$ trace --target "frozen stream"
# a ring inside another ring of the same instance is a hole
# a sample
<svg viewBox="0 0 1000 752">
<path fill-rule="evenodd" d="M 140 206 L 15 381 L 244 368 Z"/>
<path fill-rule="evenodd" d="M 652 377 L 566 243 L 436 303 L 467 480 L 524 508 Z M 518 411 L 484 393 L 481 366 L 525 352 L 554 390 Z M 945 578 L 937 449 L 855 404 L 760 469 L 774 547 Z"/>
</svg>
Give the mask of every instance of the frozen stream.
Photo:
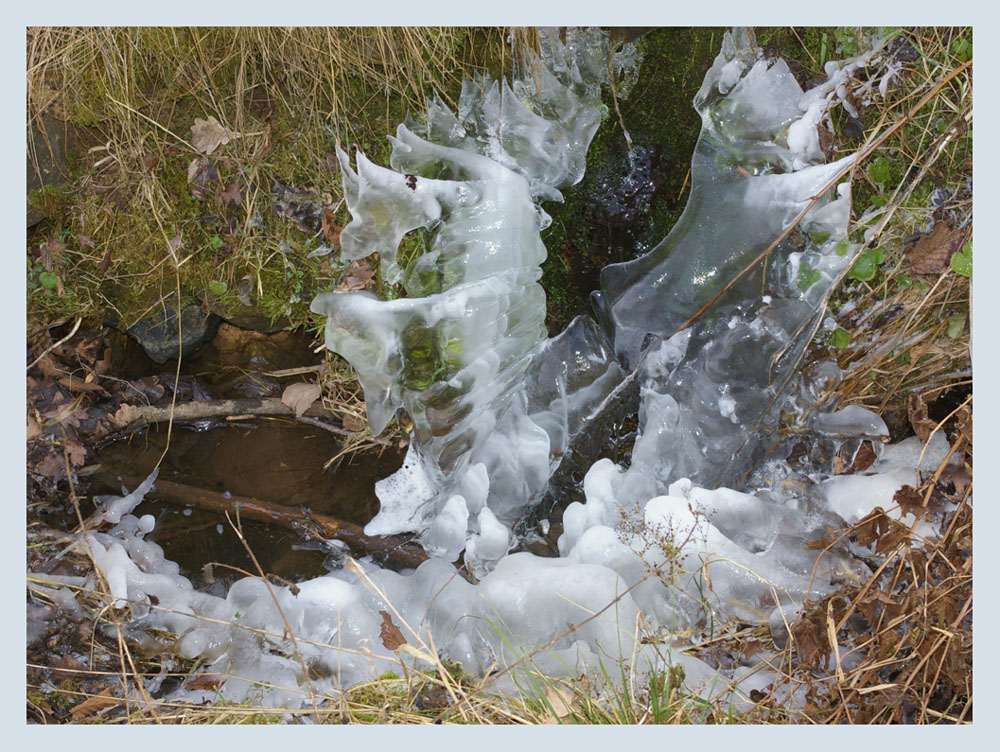
<svg viewBox="0 0 1000 752">
<path fill-rule="evenodd" d="M 803 352 L 824 318 L 826 297 L 857 251 L 847 241 L 852 156 L 825 164 L 816 127 L 844 100 L 856 69 L 879 65 L 878 45 L 853 60 L 827 63 L 827 81 L 804 93 L 782 60 L 766 60 L 746 30 L 729 33 L 694 102 L 704 124 L 692 161 L 692 198 L 672 233 L 644 257 L 605 269 L 595 299 L 598 321 L 581 316 L 556 338 L 544 339 L 545 294 L 538 282 L 546 250 L 538 235 L 549 220 L 540 204 L 582 179 L 588 146 L 604 114 L 600 91 L 608 76 L 608 41 L 598 30 L 543 36 L 541 58 L 513 82 L 467 81 L 456 113 L 432 101 L 426 121 L 398 127 L 389 169 L 339 151 L 351 221 L 341 237 L 346 260 L 380 253 L 383 275 L 407 296 L 384 302 L 365 292 L 327 293 L 315 299 L 312 310 L 327 316 L 326 345 L 352 362 L 364 387 L 372 429 L 380 432 L 401 408 L 415 424 L 404 468 L 375 486 L 382 508 L 365 530 L 370 534 L 417 533 L 431 559 L 412 572 L 392 572 L 362 560 L 289 589 L 251 578 L 236 582 L 224 598 L 197 591 L 145 536 L 154 522 L 130 514 L 155 478 L 126 496 L 102 501 L 110 532 L 84 536 L 118 606 L 130 610 L 132 636 L 141 641 L 158 629 L 176 635 L 175 652 L 230 678 L 218 689 L 226 698 L 292 707 L 368 679 L 406 663 L 444 656 L 478 676 L 516 664 L 496 685 L 508 689 L 529 669 L 564 676 L 622 662 L 637 674 L 680 665 L 689 692 L 737 698 L 775 678 L 758 666 L 720 671 L 677 648 L 727 621 L 779 625 L 806 601 L 871 574 L 849 551 L 811 552 L 805 543 L 891 502 L 900 485 L 914 483 L 919 450 L 910 443 L 881 449 L 886 425 L 868 410 L 817 404 L 842 375 L 831 362 L 802 367 Z M 537 507 L 561 461 L 631 393 L 639 396 L 639 432 L 628 468 L 594 455 L 583 483 L 584 500 L 566 509 L 557 559 L 509 552 L 526 533 L 514 524 Z M 822 467 L 793 468 L 785 461 L 780 428 L 795 426 L 832 452 L 870 440 L 881 456 L 865 475 L 829 477 Z M 405 234 L 419 227 L 429 233 L 428 252 L 404 264 L 395 254 Z M 389 618 L 407 642 L 390 651 L 381 635 Z M 923 469 L 936 467 L 948 449 L 936 443 L 923 456 Z M 173 699 L 212 700 L 217 692 L 181 690 Z M 611 67 L 629 64 L 627 48 Z"/>
</svg>

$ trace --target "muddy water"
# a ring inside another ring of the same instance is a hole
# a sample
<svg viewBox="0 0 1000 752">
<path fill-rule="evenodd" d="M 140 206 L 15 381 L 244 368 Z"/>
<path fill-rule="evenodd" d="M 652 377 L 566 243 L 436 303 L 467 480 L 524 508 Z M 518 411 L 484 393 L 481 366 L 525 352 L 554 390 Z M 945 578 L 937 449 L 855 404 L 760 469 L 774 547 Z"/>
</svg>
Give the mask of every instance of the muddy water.
<svg viewBox="0 0 1000 752">
<path fill-rule="evenodd" d="M 298 507 L 363 526 L 379 509 L 373 483 L 395 471 L 402 463 L 402 453 L 381 448 L 347 455 L 327 469 L 323 467 L 342 450 L 340 439 L 330 432 L 284 417 L 256 417 L 244 420 L 215 422 L 206 431 L 175 423 L 167 446 L 167 424 L 152 425 L 144 432 L 105 447 L 96 456 L 101 468 L 92 478 L 93 493 L 121 493 L 121 476 L 144 478 L 163 456 L 159 478 L 204 490 L 248 497 L 272 504 Z M 268 371 L 311 364 L 321 359 L 311 354 L 307 340 L 284 333 L 270 337 L 237 330 L 225 333 L 182 367 L 182 379 L 192 379 L 209 391 L 208 398 L 280 396 L 281 389 L 295 379 L 274 380 L 264 374 Z M 232 567 L 256 574 L 255 566 L 224 516 L 166 501 L 153 490 L 134 513 L 154 515 L 156 527 L 148 537 L 163 547 L 167 558 L 177 562 L 196 586 L 225 585 L 243 575 Z M 307 543 L 293 531 L 244 520 L 243 532 L 263 571 L 292 581 L 317 576 L 336 564 L 337 556 L 318 544 Z M 132 378 L 155 373 L 167 378 L 171 363 L 159 367 L 130 351 L 128 372 Z"/>
</svg>

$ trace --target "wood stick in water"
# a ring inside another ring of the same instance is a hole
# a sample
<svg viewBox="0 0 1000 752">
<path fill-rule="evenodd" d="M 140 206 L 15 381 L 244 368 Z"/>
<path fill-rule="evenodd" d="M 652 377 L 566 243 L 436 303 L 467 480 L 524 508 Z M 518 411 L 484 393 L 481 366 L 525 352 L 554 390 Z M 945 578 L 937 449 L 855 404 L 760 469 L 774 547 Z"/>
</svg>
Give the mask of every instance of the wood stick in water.
<svg viewBox="0 0 1000 752">
<path fill-rule="evenodd" d="M 166 501 L 194 506 L 221 515 L 227 512 L 233 520 L 247 519 L 288 528 L 310 539 L 318 540 L 339 539 L 355 551 L 383 557 L 394 566 L 402 568 L 415 568 L 428 558 L 420 546 L 393 536 L 367 536 L 361 526 L 321 514 L 309 512 L 299 507 L 288 507 L 252 498 L 219 493 L 157 478 L 153 491 Z M 123 476 L 122 480 L 127 486 L 136 487 L 143 479 Z"/>
</svg>

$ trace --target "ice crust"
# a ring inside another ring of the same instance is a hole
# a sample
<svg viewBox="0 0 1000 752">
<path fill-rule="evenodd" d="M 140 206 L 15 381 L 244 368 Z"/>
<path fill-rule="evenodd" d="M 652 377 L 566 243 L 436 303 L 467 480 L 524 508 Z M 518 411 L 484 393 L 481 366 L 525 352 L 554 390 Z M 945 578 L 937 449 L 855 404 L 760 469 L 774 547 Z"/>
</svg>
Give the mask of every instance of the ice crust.
<svg viewBox="0 0 1000 752">
<path fill-rule="evenodd" d="M 800 373 L 799 356 L 817 326 L 827 291 L 852 259 L 833 250 L 845 235 L 851 202 L 847 185 L 825 188 L 850 159 L 822 165 L 814 129 L 842 93 L 848 73 L 872 54 L 830 68 L 828 83 L 803 93 L 782 61 L 766 61 L 744 29 L 729 34 L 695 101 L 705 124 L 692 164 L 693 196 L 679 224 L 660 246 L 634 262 L 605 269 L 599 300 L 602 326 L 582 316 L 557 337 L 543 340 L 544 295 L 536 282 L 545 250 L 537 236 L 546 219 L 536 201 L 581 178 L 587 145 L 600 119 L 599 87 L 607 73 L 607 46 L 599 31 L 544 35 L 537 75 L 502 84 L 483 79 L 466 83 L 456 114 L 432 100 L 426 124 L 407 123 L 396 132 L 391 171 L 339 152 L 353 220 L 341 237 L 347 259 L 379 251 L 387 278 L 401 282 L 409 297 L 385 302 L 364 293 L 327 293 L 312 306 L 327 317 L 327 345 L 353 362 L 365 391 L 373 430 L 381 430 L 399 407 L 414 418 L 414 437 L 402 470 L 376 485 L 382 509 L 366 529 L 370 534 L 416 531 L 431 558 L 412 572 L 395 573 L 361 560 L 290 589 L 247 577 L 221 597 L 198 592 L 146 537 L 152 521 L 129 514 L 154 479 L 122 499 L 103 502 L 111 531 L 81 537 L 109 584 L 116 606 L 131 609 L 130 633 L 138 639 L 156 629 L 172 631 L 177 653 L 229 678 L 217 691 L 228 700 L 294 706 L 307 701 L 305 662 L 313 692 L 331 694 L 407 663 L 429 663 L 440 653 L 476 676 L 516 665 L 495 686 L 512 691 L 519 671 L 574 675 L 623 659 L 637 674 L 680 664 L 688 690 L 712 698 L 765 686 L 769 675 L 715 669 L 679 650 L 681 633 L 696 641 L 707 625 L 729 619 L 769 626 L 778 640 L 801 604 L 871 574 L 847 549 L 809 550 L 804 543 L 879 506 L 890 507 L 895 490 L 914 479 L 920 451 L 908 444 L 887 448 L 867 475 L 809 477 L 761 454 L 776 444 L 781 415 L 825 446 L 867 437 L 880 449 L 885 423 L 861 407 L 815 413 L 818 399 L 841 375 L 835 365 L 821 362 Z M 638 385 L 639 429 L 628 468 L 605 458 L 592 462 L 583 479 L 583 499 L 566 507 L 556 559 L 508 551 L 517 541 L 510 524 L 536 502 L 565 456 L 588 445 L 588 432 L 631 378 Z M 683 326 L 731 277 L 777 238 L 821 189 L 826 189 L 803 222 L 803 245 L 779 244 L 763 277 L 756 271 L 725 292 L 709 314 Z M 402 235 L 418 227 L 430 228 L 429 250 L 402 269 L 395 254 Z M 387 613 L 408 642 L 391 652 L 378 636 Z M 944 457 L 940 439 L 926 449 L 922 469 Z M 175 699 L 213 700 L 216 691 L 179 690 Z M 451 564 L 464 550 L 469 580 Z"/>
</svg>

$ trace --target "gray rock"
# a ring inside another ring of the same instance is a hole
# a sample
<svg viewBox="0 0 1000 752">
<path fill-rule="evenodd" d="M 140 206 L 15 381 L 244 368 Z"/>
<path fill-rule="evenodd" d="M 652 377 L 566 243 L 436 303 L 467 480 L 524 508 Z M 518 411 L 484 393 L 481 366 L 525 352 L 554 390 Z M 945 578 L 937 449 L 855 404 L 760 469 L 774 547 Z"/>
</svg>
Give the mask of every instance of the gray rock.
<svg viewBox="0 0 1000 752">
<path fill-rule="evenodd" d="M 180 355 L 189 356 L 214 338 L 221 320 L 217 315 L 211 313 L 206 315 L 198 301 L 188 301 L 180 311 L 181 335 L 178 339 L 178 311 L 173 299 L 169 299 L 162 305 L 157 307 L 145 318 L 128 329 L 127 333 L 136 339 L 151 359 L 161 364 Z"/>
</svg>

